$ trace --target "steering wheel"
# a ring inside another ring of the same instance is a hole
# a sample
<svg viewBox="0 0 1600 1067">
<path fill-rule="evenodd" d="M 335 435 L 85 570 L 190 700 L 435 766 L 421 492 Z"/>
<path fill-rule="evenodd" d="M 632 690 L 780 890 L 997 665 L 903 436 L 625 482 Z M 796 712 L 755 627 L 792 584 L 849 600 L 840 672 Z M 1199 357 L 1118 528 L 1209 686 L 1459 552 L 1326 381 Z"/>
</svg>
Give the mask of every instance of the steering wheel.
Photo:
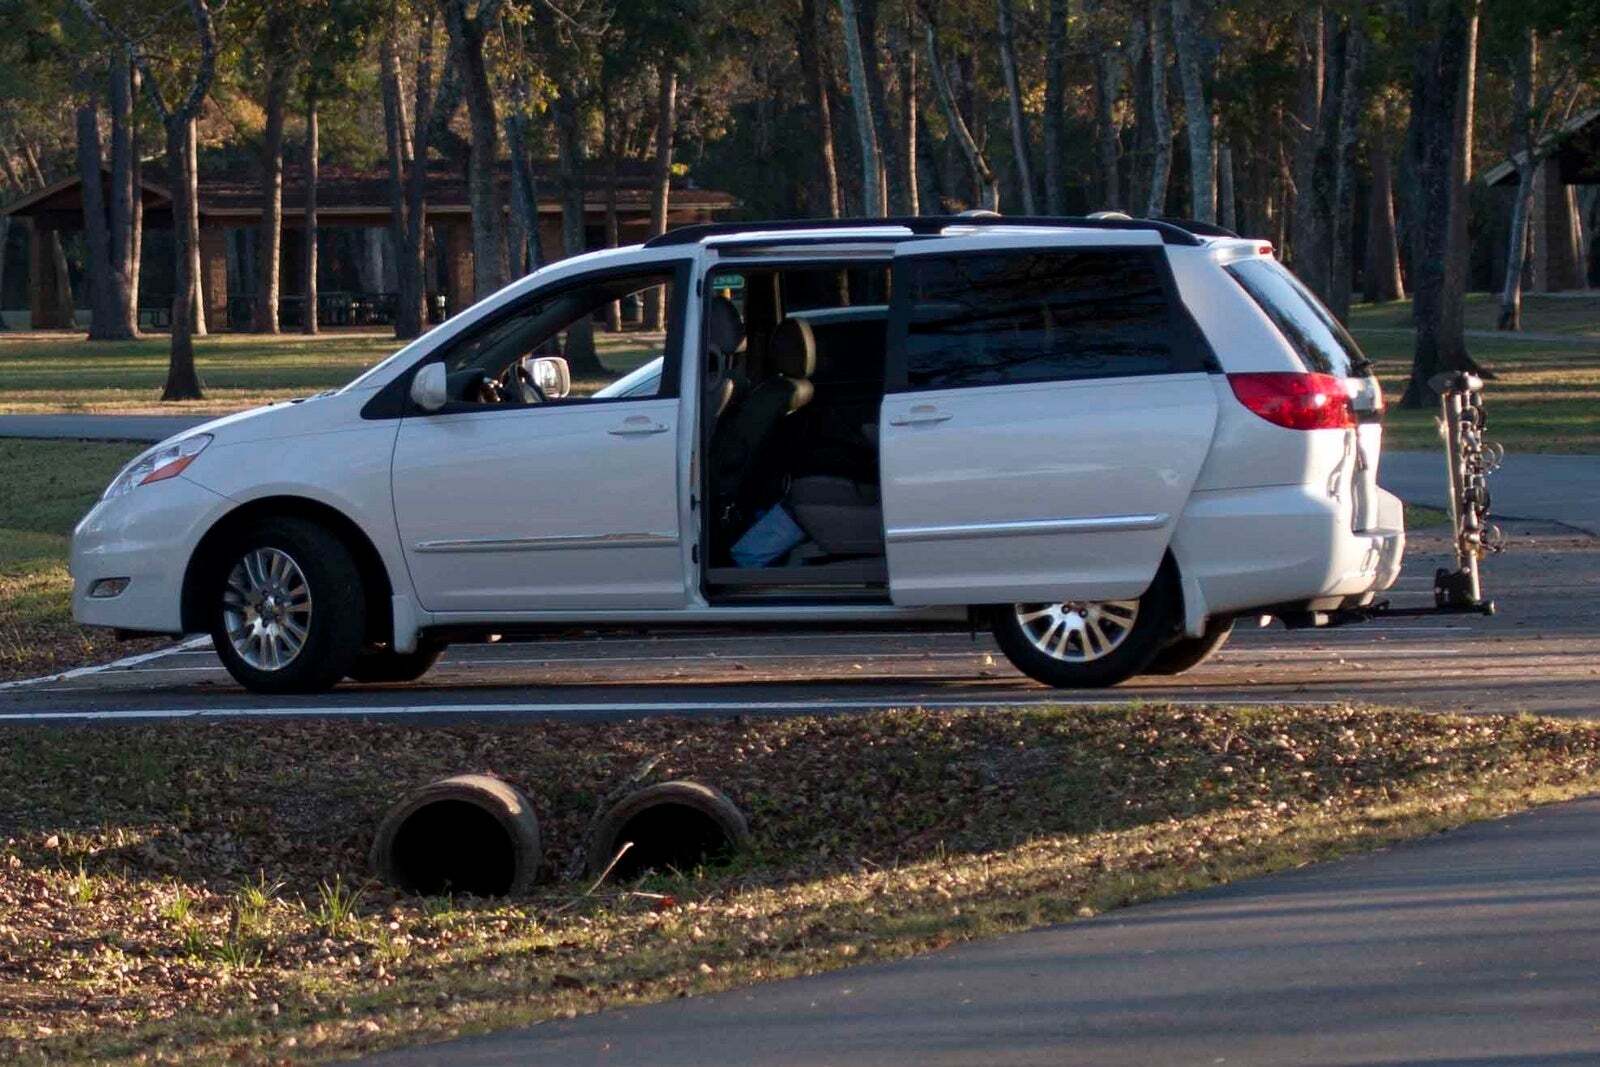
<svg viewBox="0 0 1600 1067">
<path fill-rule="evenodd" d="M 484 375 L 477 386 L 482 403 L 533 405 L 546 402 L 547 397 L 535 381 L 523 361 L 519 360 L 511 364 L 498 377 Z"/>
</svg>

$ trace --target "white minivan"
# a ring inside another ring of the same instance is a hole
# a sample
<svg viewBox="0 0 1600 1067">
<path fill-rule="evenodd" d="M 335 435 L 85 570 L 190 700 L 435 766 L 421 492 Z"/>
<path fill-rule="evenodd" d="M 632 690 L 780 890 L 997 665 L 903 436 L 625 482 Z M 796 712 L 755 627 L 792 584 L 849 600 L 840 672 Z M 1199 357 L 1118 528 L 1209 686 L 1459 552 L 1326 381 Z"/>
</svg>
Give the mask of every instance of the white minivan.
<svg viewBox="0 0 1600 1067">
<path fill-rule="evenodd" d="M 1105 218 L 1013 220 L 961 217 L 688 226 L 642 245 L 568 258 L 504 288 L 334 392 L 225 417 L 149 449 L 121 472 L 75 532 L 71 559 L 77 619 L 131 633 L 209 633 L 227 669 L 249 690 L 284 693 L 421 677 L 449 642 L 528 637 L 573 627 L 986 627 L 1021 671 L 1052 686 L 1100 686 L 1195 665 L 1224 642 L 1236 616 L 1272 615 L 1299 626 L 1368 602 L 1397 579 L 1404 543 L 1401 503 L 1376 485 L 1383 401 L 1360 348 L 1263 243 L 1169 222 Z"/>
</svg>

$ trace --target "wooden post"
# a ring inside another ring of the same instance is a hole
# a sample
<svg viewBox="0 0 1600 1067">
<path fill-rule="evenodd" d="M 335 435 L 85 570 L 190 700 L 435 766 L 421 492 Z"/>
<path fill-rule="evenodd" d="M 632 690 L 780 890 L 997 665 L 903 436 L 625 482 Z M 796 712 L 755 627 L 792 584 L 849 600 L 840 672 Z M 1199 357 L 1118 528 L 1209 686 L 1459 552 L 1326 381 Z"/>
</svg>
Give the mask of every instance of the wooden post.
<svg viewBox="0 0 1600 1067">
<path fill-rule="evenodd" d="M 446 274 L 444 285 L 449 314 L 453 315 L 470 306 L 474 301 L 474 283 L 473 262 L 474 258 L 473 237 L 470 221 L 457 218 L 452 218 L 443 224 L 445 232 L 445 262 Z"/>
<path fill-rule="evenodd" d="M 201 226 L 199 244 L 201 289 L 206 321 L 212 330 L 217 331 L 229 328 L 228 313 L 229 296 L 228 285 L 226 229 L 216 225 Z"/>
</svg>

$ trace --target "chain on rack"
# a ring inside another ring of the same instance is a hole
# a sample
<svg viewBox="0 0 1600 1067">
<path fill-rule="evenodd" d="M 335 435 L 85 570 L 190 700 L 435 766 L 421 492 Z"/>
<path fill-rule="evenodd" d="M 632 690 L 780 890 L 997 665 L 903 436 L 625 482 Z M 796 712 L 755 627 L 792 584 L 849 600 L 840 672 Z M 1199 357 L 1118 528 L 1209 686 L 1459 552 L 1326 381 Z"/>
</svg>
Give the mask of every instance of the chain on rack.
<svg viewBox="0 0 1600 1067">
<path fill-rule="evenodd" d="M 1487 441 L 1482 379 L 1469 373 L 1457 371 L 1436 375 L 1428 384 L 1441 397 L 1440 435 L 1444 439 L 1456 569 L 1440 568 L 1435 573 L 1434 594 L 1437 608 L 1444 611 L 1494 614 L 1495 604 L 1483 596 L 1479 562 L 1487 555 L 1503 550 L 1504 540 L 1500 529 L 1489 522 L 1490 504 L 1488 477 L 1502 465 L 1504 454 L 1503 446 Z"/>
</svg>

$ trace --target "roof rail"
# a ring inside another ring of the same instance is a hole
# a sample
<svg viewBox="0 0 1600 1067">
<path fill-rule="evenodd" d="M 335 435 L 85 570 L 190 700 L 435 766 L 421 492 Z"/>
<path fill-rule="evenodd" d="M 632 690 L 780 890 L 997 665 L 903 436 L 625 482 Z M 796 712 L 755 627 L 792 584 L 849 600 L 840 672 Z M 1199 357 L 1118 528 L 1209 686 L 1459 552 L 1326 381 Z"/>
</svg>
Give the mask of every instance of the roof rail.
<svg viewBox="0 0 1600 1067">
<path fill-rule="evenodd" d="M 835 218 L 816 218 L 793 220 L 702 223 L 679 227 L 646 241 L 645 249 L 697 243 L 711 237 L 761 232 L 799 233 L 829 229 L 880 227 L 904 227 L 916 236 L 937 236 L 949 227 L 1015 226 L 1157 232 L 1168 245 L 1198 246 L 1204 243 L 1191 230 L 1170 220 L 1101 218 L 1065 216 L 1007 216 L 994 218 L 957 215 Z"/>
<path fill-rule="evenodd" d="M 1159 220 L 1176 226 L 1192 234 L 1201 236 L 1238 239 L 1241 235 L 1232 230 L 1219 225 L 1198 220 L 1183 218 L 1162 216 Z"/>
</svg>

